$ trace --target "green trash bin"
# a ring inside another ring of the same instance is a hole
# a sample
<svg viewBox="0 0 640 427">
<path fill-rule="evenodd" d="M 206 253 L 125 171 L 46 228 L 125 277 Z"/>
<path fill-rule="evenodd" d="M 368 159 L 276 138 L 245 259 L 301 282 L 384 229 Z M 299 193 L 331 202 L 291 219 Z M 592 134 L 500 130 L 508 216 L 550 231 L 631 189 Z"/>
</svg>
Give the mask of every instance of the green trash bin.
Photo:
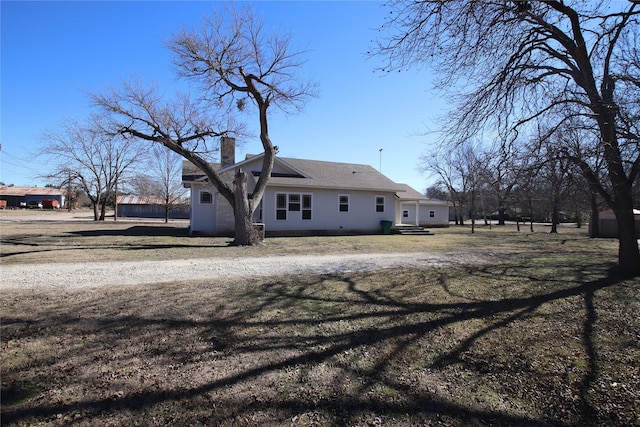
<svg viewBox="0 0 640 427">
<path fill-rule="evenodd" d="M 384 220 L 380 222 L 383 234 L 391 234 L 392 221 L 388 221 Z"/>
</svg>

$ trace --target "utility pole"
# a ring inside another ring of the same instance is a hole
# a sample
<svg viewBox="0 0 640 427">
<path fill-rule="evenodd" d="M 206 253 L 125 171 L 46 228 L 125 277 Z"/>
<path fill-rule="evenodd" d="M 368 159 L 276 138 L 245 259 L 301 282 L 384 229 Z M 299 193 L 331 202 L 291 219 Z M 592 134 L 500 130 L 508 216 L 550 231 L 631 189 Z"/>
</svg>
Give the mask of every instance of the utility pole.
<svg viewBox="0 0 640 427">
<path fill-rule="evenodd" d="M 381 173 L 382 156 L 382 152 L 383 150 L 381 147 L 379 150 L 380 159 L 379 162 L 379 172 Z"/>
<path fill-rule="evenodd" d="M 72 184 L 71 169 L 68 169 L 68 176 L 67 197 L 67 208 L 68 212 L 71 212 L 72 208 Z"/>
<path fill-rule="evenodd" d="M 116 170 L 115 188 L 114 207 L 114 222 L 118 221 L 117 220 L 118 212 L 118 173 Z"/>
<path fill-rule="evenodd" d="M 115 173 L 115 184 L 114 188 L 115 192 L 114 203 L 114 222 L 118 221 L 117 220 L 118 214 L 118 192 L 119 168 L 120 164 L 119 163 L 120 158 L 120 154 L 119 150 L 116 150 Z"/>
</svg>

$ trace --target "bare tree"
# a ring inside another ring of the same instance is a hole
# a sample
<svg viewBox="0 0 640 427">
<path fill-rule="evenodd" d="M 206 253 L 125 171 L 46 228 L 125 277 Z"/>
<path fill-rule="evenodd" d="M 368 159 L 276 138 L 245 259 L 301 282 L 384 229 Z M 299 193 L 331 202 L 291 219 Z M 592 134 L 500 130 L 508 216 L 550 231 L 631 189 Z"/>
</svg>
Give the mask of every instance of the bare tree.
<svg viewBox="0 0 640 427">
<path fill-rule="evenodd" d="M 121 133 L 161 144 L 184 157 L 205 173 L 211 183 L 233 208 L 235 219 L 235 245 L 252 245 L 260 240 L 253 226 L 253 215 L 261 200 L 272 171 L 277 148 L 270 139 L 268 114 L 272 105 L 285 112 L 298 111 L 314 92 L 315 86 L 298 78 L 303 63 L 302 52 L 292 50 L 290 36 L 266 32 L 261 21 L 249 7 L 238 10 L 232 9 L 205 19 L 200 28 L 192 31 L 184 30 L 173 36 L 167 46 L 175 55 L 174 61 L 180 76 L 198 84 L 202 94 L 197 101 L 184 95 L 178 105 L 163 105 L 155 90 L 146 91 L 138 85 L 125 85 L 123 91 L 93 97 L 98 105 L 111 113 Z M 213 149 L 205 143 L 213 137 L 236 134 L 242 129 L 233 119 L 234 111 L 247 109 L 250 105 L 256 108 L 262 146 L 264 150 L 262 171 L 253 190 L 248 194 L 246 173 L 238 168 L 231 184 L 208 163 L 206 156 Z"/>
<path fill-rule="evenodd" d="M 454 166 L 458 171 L 463 183 L 463 189 L 468 195 L 469 204 L 468 207 L 468 214 L 471 221 L 471 232 L 475 233 L 476 218 L 478 211 L 478 199 L 482 186 L 485 167 L 485 156 L 478 149 L 478 148 L 467 142 L 458 146 L 454 153 Z"/>
<path fill-rule="evenodd" d="M 486 148 L 485 158 L 484 179 L 495 198 L 497 207 L 499 225 L 505 225 L 506 216 L 509 208 L 514 206 L 514 192 L 523 181 L 523 176 L 525 172 L 520 154 L 520 146 L 514 141 L 501 141 L 494 147 Z M 517 211 L 512 213 L 517 216 Z"/>
<path fill-rule="evenodd" d="M 389 60 L 387 69 L 399 69 L 415 64 L 434 64 L 441 72 L 441 88 L 462 88 L 458 95 L 462 95 L 446 127 L 447 135 L 458 141 L 483 130 L 494 128 L 502 132 L 524 131 L 535 121 L 544 121 L 553 130 L 577 114 L 593 122 L 599 132 L 599 142 L 606 165 L 608 185 L 598 182 L 592 183 L 616 214 L 619 234 L 619 264 L 623 273 L 640 274 L 640 260 L 633 213 L 633 183 L 640 172 L 639 138 L 621 135 L 623 116 L 638 110 L 637 100 L 640 92 L 637 36 L 639 12 L 637 2 L 564 0 L 528 0 L 508 1 L 486 0 L 463 2 L 432 0 L 416 2 L 393 0 L 388 3 L 393 12 L 384 28 L 390 32 L 387 38 L 379 42 L 375 53 L 385 55 Z M 590 181 L 587 165 L 582 165 L 583 172 Z"/>
<path fill-rule="evenodd" d="M 573 180 L 579 184 L 579 191 L 587 197 L 590 209 L 590 221 L 589 234 L 591 238 L 599 237 L 599 212 L 606 203 L 601 194 L 605 193 L 612 194 L 611 183 L 607 180 L 606 167 L 603 150 L 599 138 L 599 131 L 593 124 L 579 117 L 575 117 L 561 127 L 558 133 L 557 143 L 560 156 L 565 157 L 578 167 L 582 175 L 581 179 L 573 176 Z"/>
<path fill-rule="evenodd" d="M 475 233 L 475 219 L 477 212 L 477 205 L 479 194 L 481 190 L 485 167 L 484 160 L 485 156 L 476 145 L 467 141 L 451 149 L 446 149 L 422 157 L 423 169 L 439 176 L 439 182 L 447 188 L 457 216 L 456 223 L 463 225 L 464 212 L 465 208 L 472 225 L 471 232 Z"/>
<path fill-rule="evenodd" d="M 439 200 L 449 200 L 449 196 L 444 186 L 443 186 L 441 182 L 429 186 L 427 189 L 426 187 L 424 194 L 429 198 Z"/>
<path fill-rule="evenodd" d="M 152 146 L 148 157 L 144 163 L 146 172 L 136 175 L 132 185 L 136 194 L 143 196 L 152 196 L 160 201 L 164 211 L 164 219 L 166 224 L 168 222 L 170 211 L 179 208 L 184 207 L 184 197 L 187 191 L 182 184 L 182 157 L 161 145 L 157 144 Z"/>
<path fill-rule="evenodd" d="M 448 150 L 435 150 L 434 152 L 421 156 L 422 171 L 428 173 L 436 175 L 438 178 L 437 186 L 446 188 L 449 195 L 449 199 L 453 206 L 453 210 L 455 225 L 464 225 L 464 210 L 467 203 L 467 194 L 465 190 L 465 183 L 463 177 L 455 166 L 453 159 L 453 153 Z"/>
<path fill-rule="evenodd" d="M 242 127 L 233 120 L 232 114 L 224 118 L 221 110 L 215 109 L 210 112 L 208 104 L 201 100 L 195 100 L 187 94 L 177 94 L 175 98 L 167 100 L 159 94 L 158 86 L 145 87 L 139 80 L 123 82 L 121 90 L 112 89 L 101 94 L 92 94 L 92 100 L 106 113 L 110 133 L 163 145 L 192 163 L 205 173 L 209 180 L 225 198 L 232 197 L 233 193 L 231 188 L 210 162 L 219 150 L 218 137 L 222 135 L 237 134 Z"/>
<path fill-rule="evenodd" d="M 548 198 L 544 190 L 544 186 L 541 177 L 531 168 L 527 168 L 528 172 L 522 175 L 522 184 L 518 189 L 516 193 L 516 197 L 523 212 L 525 212 L 529 220 L 529 229 L 532 234 L 534 231 L 534 221 L 543 219 L 543 215 L 540 213 L 542 208 L 541 203 L 544 200 Z"/>
<path fill-rule="evenodd" d="M 551 209 L 551 233 L 558 233 L 557 227 L 560 222 L 560 211 L 562 203 L 566 200 L 570 188 L 569 184 L 571 173 L 571 164 L 567 160 L 556 151 L 559 145 L 550 140 L 546 140 L 543 144 L 543 152 L 544 159 L 541 165 L 539 174 L 543 179 L 546 185 Z"/>
<path fill-rule="evenodd" d="M 69 120 L 63 123 L 61 131 L 48 131 L 44 133 L 43 138 L 45 142 L 43 153 L 51 158 L 55 166 L 54 171 L 51 176 L 57 176 L 70 182 L 78 182 L 90 200 L 94 211 L 94 220 L 104 220 L 107 203 L 107 195 L 113 192 L 118 180 L 125 172 L 141 156 L 141 146 L 126 143 L 121 137 L 107 134 L 102 131 L 102 125 L 95 117 L 86 123 L 81 123 L 75 120 Z"/>
</svg>

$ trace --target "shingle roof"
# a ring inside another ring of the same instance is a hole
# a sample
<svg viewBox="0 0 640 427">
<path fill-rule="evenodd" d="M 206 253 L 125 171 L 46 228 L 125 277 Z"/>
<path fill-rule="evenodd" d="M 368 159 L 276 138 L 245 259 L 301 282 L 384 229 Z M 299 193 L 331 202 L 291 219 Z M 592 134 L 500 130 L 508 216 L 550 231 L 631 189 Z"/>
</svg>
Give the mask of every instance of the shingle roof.
<svg viewBox="0 0 640 427">
<path fill-rule="evenodd" d="M 394 182 L 372 167 L 368 165 L 288 158 L 276 157 L 276 163 L 281 167 L 291 169 L 294 175 L 298 172 L 305 176 L 296 176 L 271 176 L 268 186 L 335 189 L 354 190 L 406 191 L 404 187 Z M 201 171 L 189 162 L 184 162 L 183 167 L 183 180 L 188 181 L 196 180 L 204 175 Z M 248 172 L 259 174 L 260 161 L 253 163 L 252 160 L 258 160 L 258 156 L 251 156 L 241 163 L 244 164 L 243 168 Z"/>
<path fill-rule="evenodd" d="M 369 165 L 355 164 L 288 158 L 281 158 L 282 161 L 305 174 L 308 178 L 278 177 L 272 177 L 268 185 L 324 188 L 351 190 L 369 190 L 402 191 L 403 189 L 397 184 Z"/>
<path fill-rule="evenodd" d="M 423 200 L 427 200 L 428 198 L 424 195 L 420 193 L 416 190 L 406 184 L 396 184 L 404 190 L 404 192 L 398 194 L 398 198 L 401 199 L 406 199 L 417 200 L 415 199 Z"/>
<path fill-rule="evenodd" d="M 194 181 L 205 176 L 205 175 L 198 167 L 194 165 L 188 160 L 184 160 L 182 166 L 182 181 Z M 209 163 L 217 170 L 221 167 L 219 163 Z"/>
<path fill-rule="evenodd" d="M 423 204 L 426 203 L 430 205 L 449 205 L 449 202 L 442 200 L 430 198 L 420 193 L 416 190 L 406 184 L 397 184 L 402 187 L 405 191 L 397 194 L 399 200 L 410 200 L 414 201 L 416 200 Z"/>
</svg>

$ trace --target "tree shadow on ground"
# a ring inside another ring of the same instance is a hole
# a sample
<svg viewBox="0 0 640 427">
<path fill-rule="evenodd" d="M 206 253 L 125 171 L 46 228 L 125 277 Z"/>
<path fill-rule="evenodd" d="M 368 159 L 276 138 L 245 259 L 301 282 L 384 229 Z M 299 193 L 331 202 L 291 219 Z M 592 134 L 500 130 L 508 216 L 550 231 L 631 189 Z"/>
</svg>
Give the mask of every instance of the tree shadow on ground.
<svg viewBox="0 0 640 427">
<path fill-rule="evenodd" d="M 221 240 L 215 243 L 208 240 L 205 244 L 198 244 L 191 240 L 187 242 L 180 240 L 164 242 L 155 238 L 180 238 L 189 236 L 188 228 L 156 225 L 146 226 L 137 225 L 123 229 L 93 229 L 72 231 L 56 235 L 46 234 L 36 234 L 11 236 L 0 239 L 0 244 L 3 248 L 0 258 L 9 258 L 17 255 L 43 253 L 62 251 L 67 252 L 108 249 L 125 251 L 140 250 L 153 250 L 187 248 L 205 248 L 228 247 L 230 239 Z M 111 237 L 118 238 L 138 237 L 142 240 L 125 240 L 121 241 L 101 240 L 103 237 L 107 239 Z M 68 238 L 87 238 L 74 245 L 69 245 Z"/>
<path fill-rule="evenodd" d="M 113 236 L 156 236 L 179 237 L 185 237 L 189 236 L 189 229 L 186 227 L 162 226 L 154 225 L 147 226 L 141 225 L 137 225 L 124 229 L 112 229 L 84 230 L 74 231 L 70 233 L 76 235 L 86 237 Z"/>
<path fill-rule="evenodd" d="M 630 420 L 601 403 L 602 393 L 595 385 L 606 363 L 598 351 L 617 352 L 594 339 L 595 328 L 608 329 L 616 326 L 598 322 L 599 295 L 615 288 L 623 295 L 631 285 L 589 264 L 558 266 L 557 277 L 540 273 L 535 266 L 519 265 L 364 273 L 315 277 L 289 277 L 264 282 L 256 279 L 246 285 L 153 287 L 136 295 L 123 291 L 81 296 L 76 303 L 50 302 L 32 316 L 5 316 L 2 334 L 9 343 L 44 340 L 59 343 L 56 351 L 37 357 L 26 366 L 4 370 L 3 387 L 19 396 L 40 395 L 33 399 L 7 399 L 3 394 L 2 422 L 8 424 L 60 419 L 78 425 L 99 421 L 121 424 L 147 419 L 161 424 L 218 425 L 452 425 L 623 425 Z M 41 396 L 58 396 L 51 390 L 66 390 L 59 398 L 48 401 Z M 618 302 L 606 296 L 604 307 Z"/>
</svg>

